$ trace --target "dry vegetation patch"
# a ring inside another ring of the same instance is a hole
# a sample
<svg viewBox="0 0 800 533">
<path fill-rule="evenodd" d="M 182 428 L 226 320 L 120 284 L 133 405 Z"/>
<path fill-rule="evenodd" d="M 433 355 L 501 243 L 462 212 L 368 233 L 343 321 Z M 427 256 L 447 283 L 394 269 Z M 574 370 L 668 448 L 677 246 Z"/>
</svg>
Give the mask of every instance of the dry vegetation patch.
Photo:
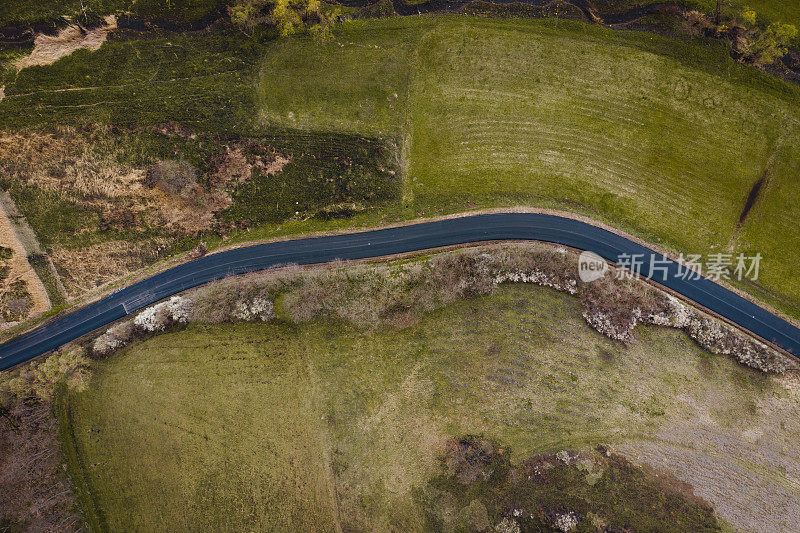
<svg viewBox="0 0 800 533">
<path fill-rule="evenodd" d="M 69 297 L 76 297 L 101 285 L 119 278 L 139 269 L 156 260 L 161 252 L 169 246 L 172 240 L 165 238 L 154 238 L 141 241 L 129 241 L 121 240 L 105 242 L 79 249 L 58 248 L 51 255 Z"/>
<path fill-rule="evenodd" d="M 122 276 L 154 261 L 180 237 L 192 237 L 218 228 L 216 215 L 232 205 L 230 190 L 249 179 L 256 171 L 268 176 L 280 171 L 289 160 L 254 140 L 204 140 L 212 156 L 202 170 L 185 159 L 177 145 L 166 148 L 174 157 L 141 156 L 137 151 L 140 143 L 180 142 L 198 137 L 177 124 L 157 126 L 154 139 L 152 132 L 124 131 L 100 125 L 94 125 L 79 129 L 67 126 L 44 131 L 30 130 L 0 133 L 0 185 L 25 200 L 24 210 L 48 249 L 70 297 Z M 72 232 L 65 230 L 64 221 L 77 225 Z"/>
<path fill-rule="evenodd" d="M 277 315 L 296 323 L 304 323 L 323 318 L 343 319 L 360 328 L 375 329 L 384 326 L 404 328 L 414 324 L 426 313 L 441 308 L 458 300 L 491 294 L 502 282 L 535 283 L 580 297 L 583 316 L 587 323 L 602 334 L 628 345 L 636 343 L 635 327 L 640 323 L 680 329 L 706 350 L 731 357 L 743 364 L 768 373 L 782 374 L 799 366 L 795 360 L 640 280 L 619 278 L 614 268 L 604 278 L 588 284 L 579 282 L 576 276 L 577 255 L 562 248 L 536 243 L 486 246 L 437 255 L 422 261 L 343 268 L 337 265 L 305 270 L 296 267 L 257 272 L 218 281 L 187 293 L 192 309 L 189 321 L 213 323 L 259 319 L 266 321 Z M 273 308 L 276 298 L 279 302 L 277 313 Z"/>
<path fill-rule="evenodd" d="M 184 196 L 172 194 L 173 188 L 166 186 L 173 179 L 185 179 L 187 162 L 158 161 L 149 167 L 138 167 L 121 161 L 122 147 L 106 126 L 94 126 L 82 131 L 67 126 L 56 128 L 50 132 L 26 131 L 0 134 L 0 172 L 5 180 L 14 181 L 19 185 L 54 193 L 61 198 L 97 212 L 101 218 L 102 229 L 136 229 L 142 231 L 148 226 L 162 226 L 177 232 L 196 232 L 210 228 L 211 212 L 221 201 L 213 201 L 219 193 L 214 194 L 203 190 Z M 147 178 L 154 173 L 160 177 L 158 184 Z"/>
<path fill-rule="evenodd" d="M 163 226 L 176 232 L 193 233 L 211 229 L 214 213 L 231 205 L 230 188 L 249 179 L 255 168 L 267 175 L 279 172 L 289 160 L 252 140 L 220 141 L 218 154 L 211 158 L 206 176 L 179 154 L 176 158 L 149 157 L 150 164 L 132 164 L 128 155 L 125 135 L 138 136 L 140 132 L 114 131 L 105 125 L 91 125 L 79 130 L 70 126 L 59 126 L 46 131 L 29 130 L 0 133 L 0 177 L 5 182 L 58 194 L 60 198 L 97 211 L 102 219 L 103 229 L 144 229 L 146 225 Z M 197 138 L 176 125 L 156 127 L 157 132 L 167 137 Z M 257 155 L 245 151 L 257 145 L 268 153 Z"/>
<path fill-rule="evenodd" d="M 55 36 L 40 34 L 36 36 L 32 53 L 18 59 L 13 63 L 14 67 L 21 70 L 28 67 L 42 65 L 49 65 L 79 49 L 97 50 L 106 41 L 108 34 L 117 27 L 116 19 L 113 15 L 105 16 L 105 24 L 91 30 L 87 30 L 79 26 L 73 25 L 66 27 Z"/>
<path fill-rule="evenodd" d="M 68 126 L 58 127 L 46 132 L 30 130 L 0 133 L 0 176 L 5 181 L 57 194 L 60 198 L 94 210 L 99 213 L 104 229 L 143 229 L 147 226 L 157 226 L 181 233 L 194 233 L 210 229 L 214 212 L 232 205 L 227 189 L 234 184 L 249 179 L 251 168 L 258 167 L 269 173 L 278 172 L 287 160 L 278 156 L 269 159 L 244 156 L 241 145 L 224 146 L 222 155 L 216 158 L 208 179 L 204 181 L 195 167 L 184 159 L 155 159 L 151 164 L 134 165 L 126 161 L 123 142 L 108 126 L 94 125 L 81 130 Z"/>
<path fill-rule="evenodd" d="M 282 155 L 276 154 L 270 158 L 255 156 L 246 154 L 245 149 L 249 143 L 241 142 L 225 148 L 225 152 L 218 157 L 214 164 L 215 169 L 211 176 L 214 183 L 221 184 L 228 184 L 243 183 L 250 178 L 254 169 L 261 169 L 267 176 L 280 171 L 290 160 Z"/>
</svg>

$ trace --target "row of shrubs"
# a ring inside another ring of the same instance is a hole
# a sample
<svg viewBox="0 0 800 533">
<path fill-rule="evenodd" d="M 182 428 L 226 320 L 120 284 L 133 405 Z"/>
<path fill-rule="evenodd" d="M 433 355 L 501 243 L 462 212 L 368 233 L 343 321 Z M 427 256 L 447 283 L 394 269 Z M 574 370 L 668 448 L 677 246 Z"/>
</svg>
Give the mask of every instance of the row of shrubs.
<svg viewBox="0 0 800 533">
<path fill-rule="evenodd" d="M 295 323 L 330 318 L 347 321 L 362 329 L 410 326 L 423 315 L 460 299 L 488 295 L 500 284 L 508 282 L 534 283 L 579 296 L 587 323 L 605 335 L 628 344 L 636 342 L 635 327 L 640 323 L 674 327 L 684 330 L 703 347 L 714 353 L 729 355 L 743 363 L 766 372 L 781 373 L 795 367 L 793 362 L 767 346 L 708 316 L 683 304 L 668 294 L 640 280 L 620 278 L 614 268 L 601 280 L 586 284 L 577 279 L 577 257 L 572 251 L 533 243 L 483 246 L 389 265 L 363 265 L 359 266 L 329 265 L 323 268 L 303 268 L 292 266 L 227 278 L 153 306 L 106 331 L 92 344 L 95 354 L 104 356 L 143 336 L 163 331 L 172 325 L 190 322 L 211 323 L 272 320 L 275 316 L 275 302 L 280 301 L 281 317 Z"/>
<path fill-rule="evenodd" d="M 703 348 L 715 354 L 730 356 L 741 363 L 765 372 L 780 374 L 799 367 L 794 359 L 784 356 L 777 351 L 705 313 L 689 307 L 670 295 L 640 280 L 621 279 L 608 276 L 600 280 L 582 286 L 580 292 L 584 318 L 593 327 L 608 337 L 629 344 L 636 341 L 635 328 L 638 323 L 677 328 L 685 332 Z"/>
</svg>

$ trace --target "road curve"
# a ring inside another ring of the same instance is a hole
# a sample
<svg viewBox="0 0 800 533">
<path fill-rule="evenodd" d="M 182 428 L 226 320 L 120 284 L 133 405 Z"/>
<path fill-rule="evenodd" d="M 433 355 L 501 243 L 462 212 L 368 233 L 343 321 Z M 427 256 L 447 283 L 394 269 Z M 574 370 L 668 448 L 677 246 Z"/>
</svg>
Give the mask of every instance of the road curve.
<svg viewBox="0 0 800 533">
<path fill-rule="evenodd" d="M 607 230 L 579 221 L 553 215 L 525 213 L 500 213 L 470 216 L 355 233 L 261 244 L 209 255 L 170 269 L 125 288 L 39 328 L 0 345 L 0 370 L 4 370 L 44 353 L 167 297 L 212 280 L 289 263 L 306 264 L 326 263 L 335 259 L 350 260 L 378 257 L 462 244 L 509 240 L 535 240 L 555 243 L 582 250 L 589 250 L 614 263 L 621 254 L 641 254 L 644 259 L 643 277 L 648 277 L 650 264 L 667 268 L 667 281 L 662 281 L 660 271 L 655 281 L 782 348 L 800 359 L 800 329 L 707 278 L 692 280 L 678 277 L 679 265 L 643 246 Z"/>
</svg>

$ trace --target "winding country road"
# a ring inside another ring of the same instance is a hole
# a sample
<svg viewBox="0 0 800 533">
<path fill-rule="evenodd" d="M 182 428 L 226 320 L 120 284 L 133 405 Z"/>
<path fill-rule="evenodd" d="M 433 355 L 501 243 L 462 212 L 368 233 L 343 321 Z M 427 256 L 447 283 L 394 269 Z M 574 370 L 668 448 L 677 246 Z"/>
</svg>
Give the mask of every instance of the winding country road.
<svg viewBox="0 0 800 533">
<path fill-rule="evenodd" d="M 0 346 L 0 370 L 4 370 L 44 353 L 167 297 L 196 286 L 220 278 L 289 263 L 306 264 L 326 263 L 335 259 L 352 260 L 378 257 L 448 246 L 489 241 L 520 240 L 538 240 L 591 251 L 615 263 L 621 254 L 641 254 L 643 258 L 642 274 L 647 277 L 650 265 L 667 268 L 667 278 L 664 282 L 660 271 L 655 281 L 784 349 L 800 358 L 800 329 L 709 279 L 681 279 L 678 264 L 643 246 L 607 230 L 579 221 L 553 215 L 525 213 L 498 213 L 464 217 L 363 232 L 277 242 L 245 247 L 206 256 L 170 269 L 118 291 L 87 306 Z"/>
</svg>

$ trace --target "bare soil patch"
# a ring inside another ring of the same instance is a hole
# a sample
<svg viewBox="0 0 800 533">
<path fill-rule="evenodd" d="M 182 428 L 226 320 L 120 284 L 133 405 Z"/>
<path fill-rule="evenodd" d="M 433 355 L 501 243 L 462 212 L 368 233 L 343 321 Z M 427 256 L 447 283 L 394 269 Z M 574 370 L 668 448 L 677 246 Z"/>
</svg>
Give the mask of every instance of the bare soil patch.
<svg viewBox="0 0 800 533">
<path fill-rule="evenodd" d="M 11 222 L 0 203 L 0 246 L 12 249 L 11 257 L 0 261 L 0 269 L 7 269 L 6 274 L 0 280 L 0 294 L 7 295 L 24 291 L 19 297 L 12 300 L 16 302 L 26 297 L 30 299 L 30 305 L 21 313 L 11 313 L 12 309 L 5 308 L 13 302 L 4 298 L 0 301 L 0 329 L 5 329 L 12 326 L 17 322 L 43 313 L 50 309 L 51 304 L 43 284 L 28 261 L 25 249 L 18 237 Z M 3 315 L 18 316 L 17 321 L 7 321 L 3 319 Z"/>
</svg>

